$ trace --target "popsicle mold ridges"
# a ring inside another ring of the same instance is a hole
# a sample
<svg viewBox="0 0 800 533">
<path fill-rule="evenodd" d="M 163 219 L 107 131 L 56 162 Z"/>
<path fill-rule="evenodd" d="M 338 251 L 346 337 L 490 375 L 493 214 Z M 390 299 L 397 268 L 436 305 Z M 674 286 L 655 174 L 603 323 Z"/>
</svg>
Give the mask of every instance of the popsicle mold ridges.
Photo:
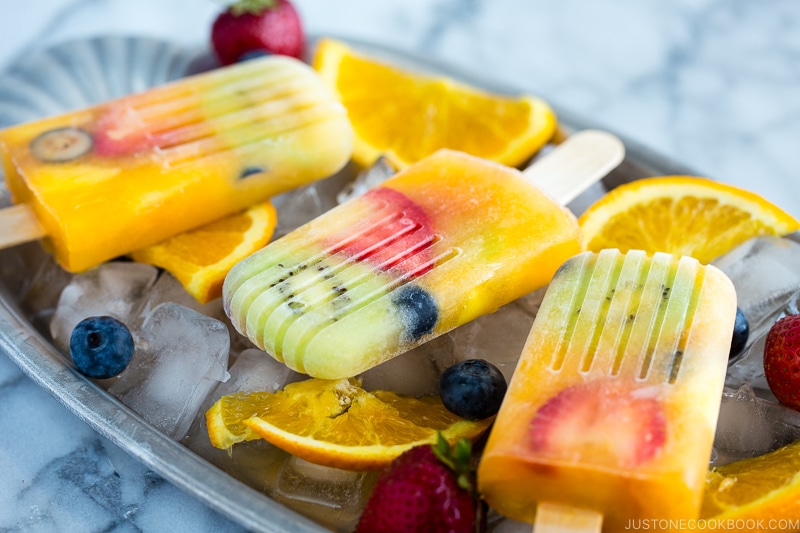
<svg viewBox="0 0 800 533">
<path fill-rule="evenodd" d="M 295 370 L 320 378 L 335 379 L 357 374 L 548 283 L 559 264 L 583 248 L 574 215 L 527 182 L 518 171 L 458 152 L 443 150 L 410 167 L 364 195 L 326 213 L 238 264 L 227 276 L 222 296 L 234 326 L 266 351 Z"/>
<path fill-rule="evenodd" d="M 730 280 L 715 267 L 701 265 L 696 259 L 659 253 L 650 256 L 640 251 L 603 250 L 599 254 L 583 253 L 565 262 L 553 278 L 533 326 L 491 434 L 478 471 L 479 487 L 487 501 L 504 515 L 533 523 L 537 503 L 542 501 L 597 511 L 604 515 L 604 531 L 622 531 L 630 519 L 696 519 L 716 425 L 736 307 L 736 295 Z"/>
<path fill-rule="evenodd" d="M 333 174 L 348 162 L 352 151 L 353 133 L 345 111 L 310 67 L 289 57 L 272 56 L 218 69 L 75 112 L 9 128 L 0 132 L 0 157 L 14 202 L 29 205 L 48 236 L 47 241 L 61 264 L 70 271 L 79 271 L 243 209 L 250 205 L 287 190 Z"/>
<path fill-rule="evenodd" d="M 679 373 L 700 291 L 705 271 L 697 261 L 688 257 L 676 259 L 669 255 L 659 253 L 648 259 L 644 252 L 633 251 L 622 261 L 614 252 L 606 251 L 596 255 L 583 254 L 565 264 L 555 278 L 566 282 L 554 284 L 552 298 L 569 304 L 548 307 L 544 319 L 563 328 L 548 366 L 553 372 L 631 376 L 635 379 L 649 382 L 674 383 Z"/>
</svg>

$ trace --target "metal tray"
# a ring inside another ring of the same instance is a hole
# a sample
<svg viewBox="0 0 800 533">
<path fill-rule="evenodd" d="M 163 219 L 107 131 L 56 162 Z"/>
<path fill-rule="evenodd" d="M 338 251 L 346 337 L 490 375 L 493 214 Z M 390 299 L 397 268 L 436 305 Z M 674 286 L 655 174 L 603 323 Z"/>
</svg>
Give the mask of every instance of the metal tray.
<svg viewBox="0 0 800 533">
<path fill-rule="evenodd" d="M 77 372 L 25 315 L 14 295 L 18 280 L 11 277 L 1 265 L 13 260 L 20 248 L 13 248 L 0 252 L 0 347 L 28 376 L 94 429 L 172 483 L 234 521 L 253 531 L 274 532 L 288 531 L 301 532 L 324 531 L 322 526 L 280 504 L 229 475 L 157 430 L 98 386 Z M 214 65 L 206 50 L 181 48 L 170 43 L 140 37 L 110 36 L 68 42 L 22 58 L 8 69 L 0 79 L 0 128 L 77 108 L 147 88 Z M 662 156 L 631 140 L 623 138 L 627 151 L 626 160 L 602 184 L 589 190 L 569 205 L 578 214 L 605 191 L 623 182 L 654 175 L 693 174 L 691 170 Z M 536 86 L 514 88 L 495 85 L 476 75 L 454 71 L 446 65 L 374 44 L 343 39 L 359 49 L 405 67 L 445 75 L 494 92 L 513 94 L 524 92 L 536 94 Z M 603 126 L 588 122 L 564 109 L 556 109 L 561 126 L 566 132 Z"/>
</svg>

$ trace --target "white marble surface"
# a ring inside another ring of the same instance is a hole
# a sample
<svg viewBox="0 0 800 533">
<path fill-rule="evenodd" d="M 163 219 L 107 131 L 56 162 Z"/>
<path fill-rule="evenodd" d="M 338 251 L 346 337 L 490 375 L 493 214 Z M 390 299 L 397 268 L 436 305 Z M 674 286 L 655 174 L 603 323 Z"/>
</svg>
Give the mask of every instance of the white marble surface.
<svg viewBox="0 0 800 533">
<path fill-rule="evenodd" d="M 800 150 L 796 149 L 800 133 L 800 4 L 795 0 L 752 2 L 744 0 L 678 0 L 671 2 L 564 0 L 559 2 L 511 0 L 295 0 L 310 33 L 335 34 L 370 40 L 434 57 L 513 86 L 522 87 L 688 165 L 701 174 L 742 186 L 765 196 L 800 217 Z M 4 354 L 0 356 L 0 531 L 28 532 L 77 531 L 236 531 L 240 528 L 158 477 L 97 434 L 30 381 Z M 22 54 L 69 39 L 106 34 L 149 35 L 194 46 L 203 44 L 219 4 L 210 0 L 28 0 L 24 2 L 3 1 L 0 14 L 0 70 Z"/>
</svg>

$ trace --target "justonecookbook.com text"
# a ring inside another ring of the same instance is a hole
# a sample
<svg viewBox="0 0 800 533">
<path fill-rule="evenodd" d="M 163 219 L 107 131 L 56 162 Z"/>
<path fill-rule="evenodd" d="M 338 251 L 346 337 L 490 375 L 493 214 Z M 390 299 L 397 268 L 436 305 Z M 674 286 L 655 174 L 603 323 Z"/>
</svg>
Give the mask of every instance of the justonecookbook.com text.
<svg viewBox="0 0 800 533">
<path fill-rule="evenodd" d="M 701 531 L 705 530 L 722 531 L 753 531 L 757 530 L 764 531 L 795 531 L 800 529 L 800 519 L 665 519 L 634 519 L 629 521 L 624 530 L 637 531 L 641 530 L 660 531 Z"/>
</svg>

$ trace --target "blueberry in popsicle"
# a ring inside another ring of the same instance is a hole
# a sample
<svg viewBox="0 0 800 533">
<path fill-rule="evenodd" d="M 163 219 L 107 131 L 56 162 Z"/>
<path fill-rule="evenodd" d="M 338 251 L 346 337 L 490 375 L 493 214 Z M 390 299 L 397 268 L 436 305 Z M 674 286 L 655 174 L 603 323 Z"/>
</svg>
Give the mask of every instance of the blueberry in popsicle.
<svg viewBox="0 0 800 533">
<path fill-rule="evenodd" d="M 566 202 L 585 186 L 602 177 L 621 161 L 624 151 L 617 138 L 599 131 L 577 133 L 525 173 L 457 151 L 443 150 L 420 161 L 362 195 L 323 214 L 237 264 L 226 277 L 222 299 L 234 326 L 261 348 L 294 370 L 324 379 L 352 377 L 418 345 L 495 309 L 548 283 L 558 266 L 583 248 L 575 216 L 555 200 Z M 530 182 L 543 184 L 557 195 L 555 199 Z"/>
<path fill-rule="evenodd" d="M 0 130 L 0 162 L 15 205 L 0 211 L 0 248 L 40 238 L 64 269 L 77 272 L 237 212 L 277 194 L 333 174 L 348 162 L 352 152 L 353 134 L 346 112 L 310 67 L 293 58 L 272 56 L 214 70 L 95 106 Z"/>
</svg>

